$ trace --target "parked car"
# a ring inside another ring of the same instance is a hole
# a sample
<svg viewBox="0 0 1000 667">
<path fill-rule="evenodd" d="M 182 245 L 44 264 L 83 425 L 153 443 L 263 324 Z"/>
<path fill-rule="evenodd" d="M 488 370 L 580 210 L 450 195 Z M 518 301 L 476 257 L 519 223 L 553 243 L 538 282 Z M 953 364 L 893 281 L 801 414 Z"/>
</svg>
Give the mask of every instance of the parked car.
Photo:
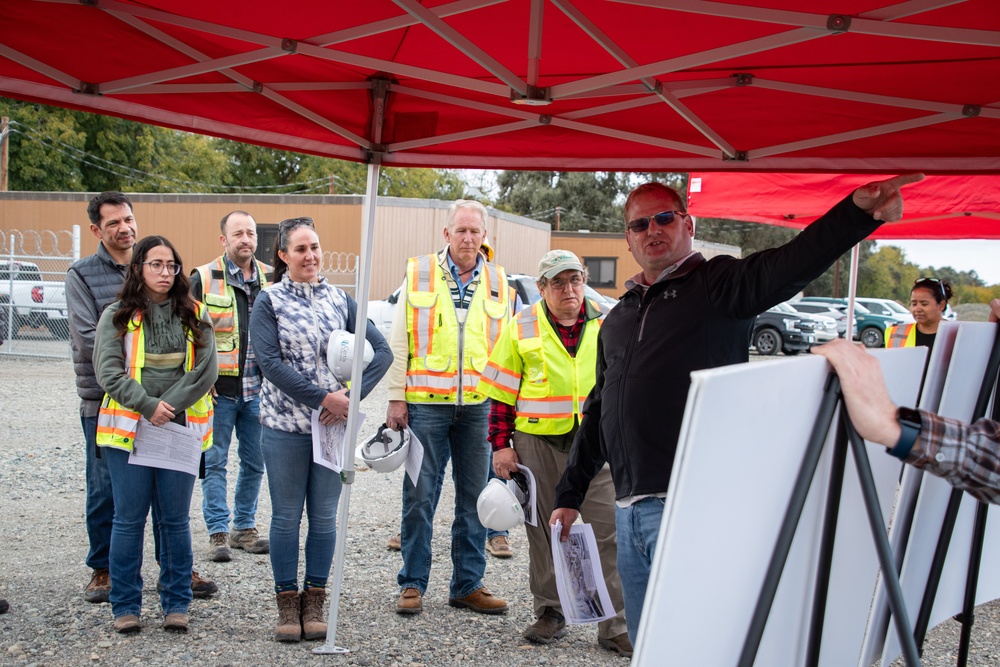
<svg viewBox="0 0 1000 667">
<path fill-rule="evenodd" d="M 904 323 L 911 323 L 915 321 L 908 308 L 894 300 L 878 298 L 856 297 L 855 302 L 862 305 L 875 314 L 888 316 L 899 320 Z"/>
<path fill-rule="evenodd" d="M 751 346 L 761 355 L 772 355 L 782 352 L 787 355 L 794 355 L 816 344 L 815 330 L 817 325 L 808 315 L 788 312 L 781 308 L 782 303 L 757 316 L 751 337 Z"/>
<path fill-rule="evenodd" d="M 25 325 L 35 328 L 45 326 L 55 338 L 67 339 L 69 334 L 64 283 L 60 281 L 42 281 L 42 273 L 37 264 L 30 262 L 0 260 L 0 296 L 5 297 L 2 306 L 6 312 L 4 322 L 6 335 L 8 317 L 11 321 L 11 329 L 15 333 Z"/>
<path fill-rule="evenodd" d="M 836 321 L 837 335 L 842 338 L 846 337 L 847 322 L 847 318 L 846 308 L 826 303 L 815 303 L 798 301 L 789 303 L 796 311 L 813 315 L 817 315 L 831 317 Z M 857 323 L 853 322 L 851 339 L 857 338 Z"/>
<path fill-rule="evenodd" d="M 856 297 L 856 302 L 860 303 L 873 312 L 877 314 L 883 314 L 898 317 L 905 323 L 911 323 L 915 321 L 910 312 L 906 307 L 893 300 L 862 297 Z M 948 321 L 955 321 L 956 314 L 949 304 L 947 305 L 943 314 L 943 318 Z"/>
<path fill-rule="evenodd" d="M 868 348 L 880 348 L 884 346 L 884 332 L 887 327 L 902 323 L 899 318 L 875 314 L 856 301 L 854 314 L 857 324 L 858 332 L 855 339 L 860 341 Z M 800 303 L 823 303 L 832 304 L 841 308 L 846 312 L 848 301 L 844 299 L 829 297 L 822 297 L 810 296 L 801 298 Z"/>
<path fill-rule="evenodd" d="M 387 339 L 390 332 L 397 302 L 401 288 L 397 288 L 387 299 L 368 301 L 368 317 L 378 328 Z M 509 284 L 514 287 L 520 300 L 521 307 L 529 306 L 541 299 L 536 283 L 536 277 L 522 274 L 509 274 L 508 278 Z M 617 300 L 601 294 L 586 284 L 584 291 L 586 297 L 596 302 L 605 314 L 617 304 Z"/>
<path fill-rule="evenodd" d="M 811 314 L 798 311 L 793 304 L 787 302 L 781 303 L 773 308 L 788 314 L 797 315 L 805 319 L 812 320 L 815 324 L 815 328 L 816 344 L 822 344 L 838 338 L 837 323 L 835 318 L 820 314 Z"/>
</svg>

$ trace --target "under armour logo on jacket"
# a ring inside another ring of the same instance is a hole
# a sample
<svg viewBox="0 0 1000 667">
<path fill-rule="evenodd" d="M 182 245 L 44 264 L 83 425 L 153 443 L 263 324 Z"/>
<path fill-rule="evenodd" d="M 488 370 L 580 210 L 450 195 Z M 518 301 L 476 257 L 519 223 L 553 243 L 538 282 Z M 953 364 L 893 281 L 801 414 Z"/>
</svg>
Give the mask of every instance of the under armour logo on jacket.
<svg viewBox="0 0 1000 667">
<path fill-rule="evenodd" d="M 673 290 L 669 290 L 664 292 L 662 298 L 665 299 L 676 298 L 677 294 L 677 290 Z"/>
</svg>

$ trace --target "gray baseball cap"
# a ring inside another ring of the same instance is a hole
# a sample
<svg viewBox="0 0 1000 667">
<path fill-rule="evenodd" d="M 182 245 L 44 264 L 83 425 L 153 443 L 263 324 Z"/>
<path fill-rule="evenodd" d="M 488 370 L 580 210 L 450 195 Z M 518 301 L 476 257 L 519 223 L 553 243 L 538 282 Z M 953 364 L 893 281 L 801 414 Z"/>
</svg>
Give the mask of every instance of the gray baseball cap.
<svg viewBox="0 0 1000 667">
<path fill-rule="evenodd" d="M 578 257 L 573 252 L 566 250 L 556 249 L 548 252 L 541 259 L 538 266 L 538 270 L 539 276 L 548 279 L 552 279 L 560 273 L 567 270 L 575 270 L 583 272 L 584 268 Z"/>
</svg>

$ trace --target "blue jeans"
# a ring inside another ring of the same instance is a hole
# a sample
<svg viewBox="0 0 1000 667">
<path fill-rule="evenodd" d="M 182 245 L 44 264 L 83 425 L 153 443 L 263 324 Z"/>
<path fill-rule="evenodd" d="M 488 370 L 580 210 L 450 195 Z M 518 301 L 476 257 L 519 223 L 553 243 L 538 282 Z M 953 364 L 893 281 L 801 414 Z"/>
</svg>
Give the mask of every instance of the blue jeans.
<svg viewBox="0 0 1000 667">
<path fill-rule="evenodd" d="M 190 508 L 195 476 L 180 472 L 129 464 L 129 452 L 105 446 L 100 454 L 107 460 L 112 482 L 115 510 L 110 549 L 111 605 L 115 618 L 130 614 L 139 615 L 141 609 L 143 545 L 146 519 L 151 507 L 155 507 L 159 518 L 160 544 L 160 601 L 164 615 L 175 612 L 186 613 L 192 597 L 191 582 L 193 558 L 189 522 Z"/>
<path fill-rule="evenodd" d="M 213 446 L 205 452 L 205 475 L 202 481 L 203 501 L 203 515 L 209 534 L 229 532 L 230 512 L 227 502 L 227 466 L 229 449 L 234 428 L 238 442 L 239 469 L 235 490 L 232 526 L 236 531 L 256 527 L 255 517 L 264 467 L 260 444 L 261 430 L 259 419 L 259 397 L 249 401 L 219 395 L 216 399 L 213 428 Z"/>
<path fill-rule="evenodd" d="M 269 534 L 271 547 L 270 556 L 276 591 L 297 590 L 297 584 L 300 526 L 304 507 L 309 520 L 305 547 L 305 570 L 304 587 L 323 587 L 328 579 L 335 549 L 337 512 L 342 486 L 339 474 L 326 467 L 313 463 L 311 434 L 290 433 L 271 429 L 265 426 L 262 430 L 261 448 L 268 477 L 268 485 L 272 507 L 272 514 Z"/>
<path fill-rule="evenodd" d="M 109 555 L 114 514 L 114 501 L 107 459 L 103 454 L 101 458 L 97 458 L 96 436 L 98 417 L 80 417 L 85 440 L 86 454 L 86 525 L 90 547 L 86 560 L 87 566 L 96 569 L 107 569 L 109 565 Z"/>
<path fill-rule="evenodd" d="M 657 497 L 647 497 L 625 508 L 615 507 L 615 515 L 618 550 L 617 565 L 624 595 L 626 622 L 630 642 L 635 645 L 648 582 L 661 523 L 665 500 Z"/>
<path fill-rule="evenodd" d="M 440 497 L 446 467 L 450 456 L 455 490 L 455 512 L 451 533 L 451 558 L 453 567 L 449 593 L 452 598 L 464 597 L 481 588 L 486 560 L 483 546 L 486 530 L 478 520 L 477 499 L 486 484 L 490 459 L 490 448 L 486 439 L 489 401 L 480 404 L 463 406 L 449 405 L 408 404 L 410 427 L 424 447 L 424 457 L 416 488 L 404 474 L 402 500 L 401 543 L 404 564 L 397 577 L 400 588 L 415 588 L 422 594 L 426 592 L 431 565 L 431 549 L 433 517 Z"/>
</svg>

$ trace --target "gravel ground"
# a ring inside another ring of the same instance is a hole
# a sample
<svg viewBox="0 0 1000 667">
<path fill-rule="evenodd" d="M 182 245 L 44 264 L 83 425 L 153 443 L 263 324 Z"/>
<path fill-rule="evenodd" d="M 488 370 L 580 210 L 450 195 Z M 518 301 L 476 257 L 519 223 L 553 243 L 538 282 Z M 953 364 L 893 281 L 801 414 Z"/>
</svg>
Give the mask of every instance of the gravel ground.
<svg viewBox="0 0 1000 667">
<path fill-rule="evenodd" d="M 276 613 L 268 558 L 235 551 L 231 563 L 211 563 L 205 557 L 207 536 L 200 512 L 200 485 L 196 485 L 191 523 L 195 548 L 195 568 L 218 583 L 221 591 L 211 600 L 195 600 L 190 607 L 191 631 L 185 636 L 160 631 L 151 535 L 147 527 L 143 631 L 134 637 L 114 634 L 109 604 L 87 604 L 81 596 L 90 574 L 85 565 L 87 538 L 84 525 L 84 480 L 83 447 L 71 366 L 69 361 L 0 357 L 0 481 L 3 499 L 0 509 L 0 596 L 10 600 L 11 610 L 0 617 L 0 665 L 267 665 L 330 664 L 395 666 L 488 664 L 621 666 L 627 662 L 598 647 L 593 626 L 570 627 L 567 636 L 549 647 L 526 644 L 519 636 L 532 619 L 527 570 L 527 545 L 522 532 L 513 532 L 514 558 L 504 561 L 488 556 L 485 583 L 511 606 L 506 616 L 489 617 L 447 607 L 447 580 L 450 574 L 448 534 L 453 497 L 447 482 L 435 526 L 434 565 L 423 615 L 402 618 L 393 612 L 400 555 L 385 549 L 385 541 L 399 527 L 401 470 L 389 475 L 359 471 L 353 488 L 337 643 L 353 651 L 345 656 L 313 656 L 309 650 L 319 643 L 279 644 L 271 639 Z M 970 665 L 1000 665 L 1000 605 L 993 604 L 979 608 Z M 950 621 L 932 632 L 925 646 L 924 665 L 954 665 L 959 625 Z M 385 393 L 378 388 L 361 406 L 372 424 L 385 413 Z M 265 529 L 269 524 L 270 507 L 266 491 L 262 493 L 257 523 Z M 693 629 L 711 640 L 711 619 L 692 619 Z"/>
</svg>

